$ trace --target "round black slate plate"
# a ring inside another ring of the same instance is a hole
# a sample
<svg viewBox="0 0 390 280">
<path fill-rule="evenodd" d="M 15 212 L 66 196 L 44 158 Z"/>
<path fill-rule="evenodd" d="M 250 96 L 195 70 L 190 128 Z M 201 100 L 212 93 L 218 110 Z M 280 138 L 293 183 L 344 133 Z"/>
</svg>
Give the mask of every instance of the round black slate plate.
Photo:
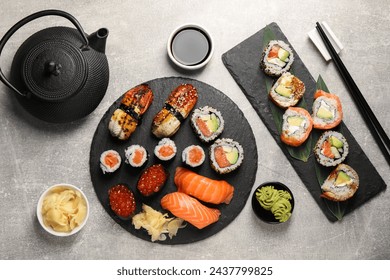
<svg viewBox="0 0 390 280">
<path fill-rule="evenodd" d="M 164 164 L 170 175 L 162 191 L 150 198 L 143 198 L 136 188 L 137 181 L 143 169 L 160 161 L 154 156 L 153 151 L 159 140 L 151 134 L 151 123 L 156 113 L 160 110 L 171 91 L 179 85 L 185 83 L 191 83 L 197 88 L 199 97 L 195 108 L 208 105 L 220 110 L 225 120 L 225 129 L 220 137 L 232 138 L 242 144 L 245 157 L 243 163 L 237 170 L 225 175 L 219 175 L 211 169 L 208 158 L 202 166 L 192 169 L 200 174 L 213 179 L 222 179 L 227 181 L 235 187 L 234 197 L 229 205 L 207 205 L 220 209 L 221 213 L 219 221 L 201 230 L 189 224 L 184 228 L 179 230 L 177 236 L 158 243 L 165 244 L 181 244 L 190 243 L 204 239 L 220 231 L 236 218 L 243 208 L 249 196 L 254 183 L 257 169 L 257 150 L 254 135 L 248 122 L 241 111 L 234 102 L 220 91 L 205 83 L 192 79 L 177 77 L 157 78 L 146 83 L 152 88 L 154 95 L 154 101 L 143 117 L 142 123 L 131 136 L 128 141 L 119 141 L 111 136 L 108 129 L 108 124 L 113 111 L 119 106 L 122 96 L 110 106 L 98 125 L 92 141 L 90 155 L 90 169 L 91 179 L 96 193 L 101 203 L 110 216 L 125 229 L 132 234 L 142 239 L 150 241 L 150 237 L 144 229 L 136 230 L 129 220 L 122 220 L 115 215 L 110 208 L 108 200 L 108 189 L 112 186 L 119 183 L 125 183 L 131 188 L 135 195 L 137 204 L 137 213 L 141 211 L 142 202 L 157 210 L 165 212 L 160 205 L 160 199 L 166 194 L 177 190 L 173 180 L 176 167 L 183 166 L 181 159 L 181 154 L 184 148 L 190 145 L 201 145 L 207 154 L 210 144 L 203 144 L 195 135 L 191 127 L 189 117 L 183 122 L 180 129 L 172 138 L 177 146 L 177 154 L 174 159 Z M 150 156 L 148 162 L 141 169 L 133 168 L 124 163 L 124 149 L 133 144 L 140 144 L 146 148 Z M 114 174 L 103 174 L 99 165 L 99 159 L 102 152 L 109 149 L 117 150 L 122 157 L 123 161 L 121 166 Z"/>
</svg>

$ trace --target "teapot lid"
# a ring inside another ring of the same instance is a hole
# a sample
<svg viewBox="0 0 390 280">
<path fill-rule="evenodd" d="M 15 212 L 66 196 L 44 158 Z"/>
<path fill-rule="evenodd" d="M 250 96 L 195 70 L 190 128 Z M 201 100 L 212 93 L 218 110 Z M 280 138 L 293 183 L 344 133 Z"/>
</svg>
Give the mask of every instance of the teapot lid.
<svg viewBox="0 0 390 280">
<path fill-rule="evenodd" d="M 85 83 L 87 76 L 87 69 L 86 62 L 80 48 L 75 47 L 65 40 L 45 40 L 40 42 L 31 48 L 27 53 L 22 64 L 22 79 L 32 95 L 44 100 L 54 102 L 66 99 L 79 92 Z"/>
</svg>

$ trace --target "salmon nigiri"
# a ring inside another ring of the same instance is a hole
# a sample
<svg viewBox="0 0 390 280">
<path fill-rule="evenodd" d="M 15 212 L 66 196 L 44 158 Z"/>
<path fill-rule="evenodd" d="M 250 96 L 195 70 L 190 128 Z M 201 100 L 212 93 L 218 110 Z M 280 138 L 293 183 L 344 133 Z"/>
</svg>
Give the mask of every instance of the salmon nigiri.
<svg viewBox="0 0 390 280">
<path fill-rule="evenodd" d="M 223 180 L 213 180 L 182 167 L 177 167 L 176 170 L 174 180 L 179 192 L 182 192 L 199 199 L 205 202 L 216 204 L 224 203 L 229 204 L 233 196 L 234 191 L 234 187 L 225 181 Z"/>
<path fill-rule="evenodd" d="M 166 195 L 161 199 L 161 207 L 169 211 L 175 216 L 184 220 L 190 223 L 199 229 L 201 229 L 213 223 L 217 222 L 221 213 L 218 209 L 215 209 L 207 207 L 202 204 L 197 200 L 184 193 L 178 192 L 174 192 Z"/>
</svg>

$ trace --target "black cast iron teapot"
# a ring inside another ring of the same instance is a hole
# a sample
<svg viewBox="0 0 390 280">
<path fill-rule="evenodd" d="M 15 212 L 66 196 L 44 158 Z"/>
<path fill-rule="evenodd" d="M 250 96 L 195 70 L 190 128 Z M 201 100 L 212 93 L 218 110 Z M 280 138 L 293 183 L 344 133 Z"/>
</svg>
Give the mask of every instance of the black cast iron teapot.
<svg viewBox="0 0 390 280">
<path fill-rule="evenodd" d="M 77 28 L 62 27 L 52 27 L 39 31 L 28 38 L 20 47 L 16 53 L 12 63 L 9 81 L 4 75 L 0 68 L 0 80 L 16 93 L 17 100 L 29 113 L 42 120 L 54 123 L 63 123 L 77 120 L 90 114 L 98 105 L 106 92 L 109 80 L 109 70 L 108 63 L 105 53 L 106 39 L 108 35 L 108 29 L 102 28 L 88 36 L 83 30 L 80 24 L 72 15 L 60 10 L 45 10 L 30 15 L 16 23 L 4 36 L 0 42 L 0 55 L 7 41 L 20 27 L 33 20 L 45 16 L 60 16 L 69 20 Z"/>
</svg>

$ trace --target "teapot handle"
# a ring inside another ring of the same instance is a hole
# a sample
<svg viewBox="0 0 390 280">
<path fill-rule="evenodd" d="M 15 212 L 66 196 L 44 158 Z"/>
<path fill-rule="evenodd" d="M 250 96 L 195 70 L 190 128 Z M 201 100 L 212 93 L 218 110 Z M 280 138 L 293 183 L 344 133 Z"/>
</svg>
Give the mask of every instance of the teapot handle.
<svg viewBox="0 0 390 280">
<path fill-rule="evenodd" d="M 19 29 L 24 25 L 31 21 L 41 17 L 46 16 L 54 15 L 63 17 L 67 19 L 72 22 L 79 32 L 85 42 L 85 46 L 84 47 L 89 45 L 88 39 L 83 29 L 78 21 L 70 14 L 66 12 L 59 10 L 43 10 L 30 15 L 26 17 L 18 22 L 9 30 L 6 33 L 0 41 L 0 56 L 5 45 L 12 35 Z M 17 93 L 22 96 L 26 96 L 26 93 L 23 93 L 20 91 L 10 83 L 3 73 L 0 66 L 0 79 L 4 84 Z"/>
</svg>

